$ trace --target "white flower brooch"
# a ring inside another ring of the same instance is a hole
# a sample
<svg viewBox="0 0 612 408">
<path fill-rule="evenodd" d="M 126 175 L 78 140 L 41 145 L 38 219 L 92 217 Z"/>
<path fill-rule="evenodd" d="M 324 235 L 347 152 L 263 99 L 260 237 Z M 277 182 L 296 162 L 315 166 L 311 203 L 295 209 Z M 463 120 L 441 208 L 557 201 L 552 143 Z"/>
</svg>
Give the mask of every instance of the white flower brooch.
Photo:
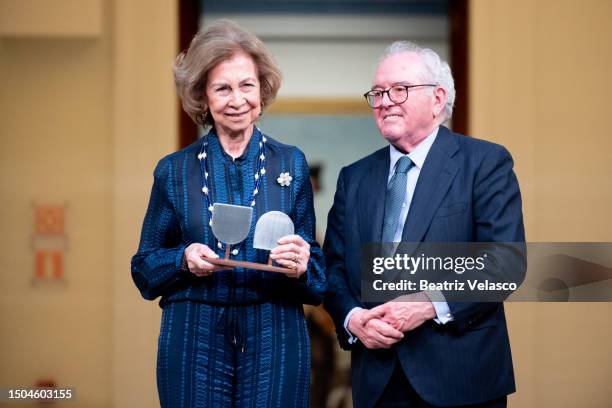
<svg viewBox="0 0 612 408">
<path fill-rule="evenodd" d="M 277 182 L 282 186 L 288 186 L 290 185 L 293 178 L 292 177 L 289 172 L 284 172 L 286 173 L 280 173 L 279 177 L 277 178 Z"/>
</svg>

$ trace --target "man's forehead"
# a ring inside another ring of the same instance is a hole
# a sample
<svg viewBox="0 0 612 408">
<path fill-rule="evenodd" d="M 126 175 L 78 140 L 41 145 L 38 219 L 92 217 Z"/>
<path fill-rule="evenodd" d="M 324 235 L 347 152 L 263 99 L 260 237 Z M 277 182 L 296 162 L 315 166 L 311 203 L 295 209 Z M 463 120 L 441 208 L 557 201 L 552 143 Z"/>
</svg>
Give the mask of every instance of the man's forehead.
<svg viewBox="0 0 612 408">
<path fill-rule="evenodd" d="M 387 57 L 378 64 L 373 82 L 373 86 L 380 85 L 391 85 L 397 83 L 405 83 L 413 81 L 417 79 L 422 71 L 423 64 L 419 55 L 413 52 L 402 52 Z"/>
</svg>

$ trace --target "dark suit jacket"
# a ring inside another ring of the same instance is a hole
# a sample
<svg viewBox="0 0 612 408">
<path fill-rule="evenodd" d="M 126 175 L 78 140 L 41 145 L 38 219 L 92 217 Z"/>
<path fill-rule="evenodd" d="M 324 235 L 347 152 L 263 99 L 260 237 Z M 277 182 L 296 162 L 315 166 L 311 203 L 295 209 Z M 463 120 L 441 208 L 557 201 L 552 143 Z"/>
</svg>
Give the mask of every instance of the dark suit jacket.
<svg viewBox="0 0 612 408">
<path fill-rule="evenodd" d="M 430 404 L 442 406 L 461 405 L 489 400 L 514 392 L 515 388 L 512 362 L 503 305 L 499 303 L 448 302 L 454 321 L 443 326 L 431 321 L 406 334 L 404 339 L 388 350 L 369 350 L 359 342 L 351 346 L 342 322 L 353 307 L 369 307 L 360 300 L 361 264 L 363 244 L 381 241 L 385 195 L 390 161 L 388 146 L 340 170 L 333 206 L 329 214 L 324 249 L 329 283 L 325 306 L 334 319 L 341 347 L 352 350 L 353 399 L 356 407 L 372 407 L 380 396 L 398 359 L 408 379 L 418 394 Z M 513 161 L 507 150 L 500 145 L 456 134 L 441 126 L 420 173 L 402 236 L 402 242 L 524 242 L 524 231 L 519 186 L 513 170 Z M 524 267 L 520 273 L 524 277 Z"/>
</svg>

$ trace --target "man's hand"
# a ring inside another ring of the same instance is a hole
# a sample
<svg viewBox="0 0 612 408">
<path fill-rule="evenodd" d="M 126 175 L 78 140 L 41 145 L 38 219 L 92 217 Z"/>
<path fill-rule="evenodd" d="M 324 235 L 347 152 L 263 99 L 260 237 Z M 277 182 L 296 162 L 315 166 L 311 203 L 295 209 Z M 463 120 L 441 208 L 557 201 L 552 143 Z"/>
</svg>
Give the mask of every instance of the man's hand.
<svg viewBox="0 0 612 408">
<path fill-rule="evenodd" d="M 378 318 L 385 322 L 397 330 L 404 332 L 412 330 L 420 326 L 426 321 L 436 317 L 436 312 L 434 306 L 425 293 L 421 292 L 399 297 L 389 302 L 385 303 L 370 310 L 370 313 L 374 315 L 373 318 Z"/>
<path fill-rule="evenodd" d="M 389 348 L 403 338 L 403 333 L 381 320 L 377 318 L 367 309 L 361 309 L 354 312 L 349 319 L 348 326 L 349 331 L 358 338 L 368 349 Z"/>
</svg>

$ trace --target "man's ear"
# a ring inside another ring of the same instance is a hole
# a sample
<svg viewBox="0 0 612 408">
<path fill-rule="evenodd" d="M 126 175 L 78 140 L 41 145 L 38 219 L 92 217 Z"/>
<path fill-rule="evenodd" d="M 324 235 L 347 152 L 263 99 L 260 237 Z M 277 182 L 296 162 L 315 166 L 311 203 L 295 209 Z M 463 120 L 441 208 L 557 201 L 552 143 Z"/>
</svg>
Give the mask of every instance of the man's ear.
<svg viewBox="0 0 612 408">
<path fill-rule="evenodd" d="M 432 110 L 433 117 L 436 118 L 443 114 L 444 108 L 446 104 L 448 98 L 447 93 L 445 89 L 439 86 L 437 86 L 434 91 L 434 94 Z"/>
</svg>

